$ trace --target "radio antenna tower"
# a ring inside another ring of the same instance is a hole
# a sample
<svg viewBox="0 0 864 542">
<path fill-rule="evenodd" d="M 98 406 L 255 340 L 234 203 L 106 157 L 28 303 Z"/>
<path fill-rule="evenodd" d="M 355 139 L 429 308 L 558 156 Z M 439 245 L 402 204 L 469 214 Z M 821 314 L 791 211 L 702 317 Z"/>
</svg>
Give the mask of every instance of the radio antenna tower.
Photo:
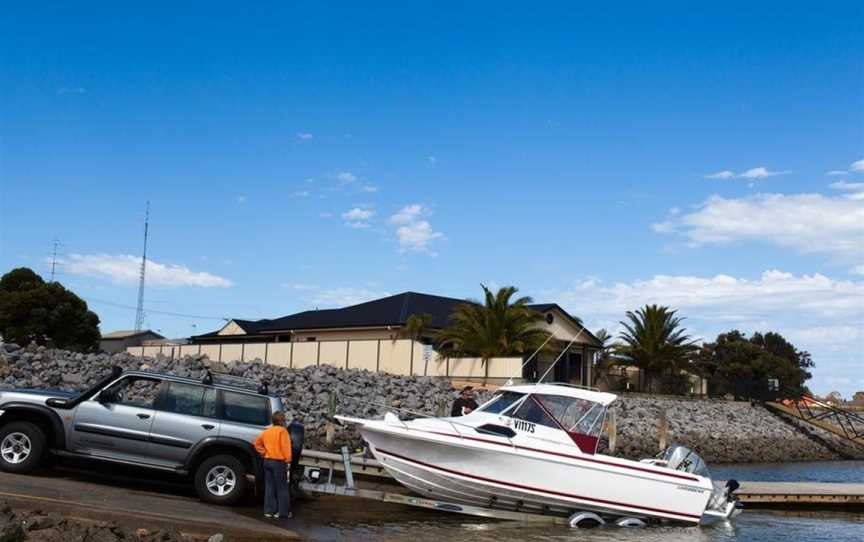
<svg viewBox="0 0 864 542">
<path fill-rule="evenodd" d="M 145 314 L 143 309 L 146 269 L 147 249 L 149 225 L 149 209 L 150 205 L 148 200 L 146 207 L 144 227 L 144 242 L 142 258 L 140 268 L 139 283 L 136 316 L 134 331 L 141 331 L 143 327 Z"/>
<path fill-rule="evenodd" d="M 50 282 L 55 282 L 56 269 L 58 252 L 58 247 L 62 244 L 59 239 L 55 237 L 52 241 L 53 246 L 51 264 L 51 275 Z"/>
</svg>

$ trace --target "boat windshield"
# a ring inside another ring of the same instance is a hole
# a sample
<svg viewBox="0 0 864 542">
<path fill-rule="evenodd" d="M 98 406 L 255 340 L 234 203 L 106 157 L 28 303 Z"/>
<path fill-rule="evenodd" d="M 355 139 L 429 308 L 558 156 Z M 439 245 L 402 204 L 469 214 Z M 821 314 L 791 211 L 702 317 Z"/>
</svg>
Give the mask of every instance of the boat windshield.
<svg viewBox="0 0 864 542">
<path fill-rule="evenodd" d="M 510 391 L 505 391 L 497 394 L 490 400 L 481 406 L 478 410 L 489 413 L 495 414 L 499 414 L 506 410 L 525 395 L 524 394 Z"/>
<path fill-rule="evenodd" d="M 596 452 L 597 445 L 602 432 L 606 406 L 592 401 L 567 396 L 543 394 L 533 394 L 514 411 L 514 417 L 565 431 L 579 448 L 583 452 L 592 454 Z"/>
</svg>

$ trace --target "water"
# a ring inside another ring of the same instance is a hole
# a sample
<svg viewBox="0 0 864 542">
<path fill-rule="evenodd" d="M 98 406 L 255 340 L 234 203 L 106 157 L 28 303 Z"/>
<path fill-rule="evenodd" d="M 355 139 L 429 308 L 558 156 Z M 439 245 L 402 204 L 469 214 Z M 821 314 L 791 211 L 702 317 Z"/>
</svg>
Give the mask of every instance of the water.
<svg viewBox="0 0 864 542">
<path fill-rule="evenodd" d="M 808 482 L 831 482 L 864 483 L 864 461 L 826 461 L 822 462 L 801 462 L 715 465 L 710 467 L 711 476 L 717 480 L 724 480 L 732 478 L 739 480 L 759 481 Z"/>
<path fill-rule="evenodd" d="M 793 542 L 864 542 L 864 512 L 823 512 L 799 511 L 746 510 L 731 523 L 719 523 L 709 527 L 669 527 L 577 529 L 555 526 L 538 526 L 485 520 L 366 501 L 361 505 L 353 500 L 337 501 L 322 499 L 317 502 L 311 502 L 301 516 L 312 520 L 299 530 L 315 540 L 359 540 L 411 542 L 441 542 L 455 540 L 489 542 L 549 541 L 624 542 L 715 542 L 738 541 Z M 864 461 L 835 461 L 745 465 L 718 465 L 711 468 L 714 479 L 736 478 L 740 480 L 775 481 L 864 482 Z"/>
</svg>

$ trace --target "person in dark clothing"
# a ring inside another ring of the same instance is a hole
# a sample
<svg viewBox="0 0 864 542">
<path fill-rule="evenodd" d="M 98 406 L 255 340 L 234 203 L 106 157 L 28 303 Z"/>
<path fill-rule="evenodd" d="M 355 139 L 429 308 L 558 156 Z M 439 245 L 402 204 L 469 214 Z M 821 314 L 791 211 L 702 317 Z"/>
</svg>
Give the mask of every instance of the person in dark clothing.
<svg viewBox="0 0 864 542">
<path fill-rule="evenodd" d="M 478 407 L 477 403 L 474 399 L 474 392 L 472 386 L 465 386 L 461 391 L 459 396 L 453 403 L 451 411 L 451 416 L 454 417 L 466 415 L 470 413 Z"/>
</svg>

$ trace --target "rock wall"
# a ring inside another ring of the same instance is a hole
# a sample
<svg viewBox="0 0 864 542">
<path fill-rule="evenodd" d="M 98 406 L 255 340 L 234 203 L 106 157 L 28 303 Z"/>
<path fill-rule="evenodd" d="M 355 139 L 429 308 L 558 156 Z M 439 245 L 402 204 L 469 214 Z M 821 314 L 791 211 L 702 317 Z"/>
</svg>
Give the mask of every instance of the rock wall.
<svg viewBox="0 0 864 542">
<path fill-rule="evenodd" d="M 127 369 L 146 369 L 199 379 L 210 368 L 270 383 L 270 393 L 283 397 L 288 415 L 306 426 L 307 447 L 318 449 L 335 448 L 344 444 L 354 447 L 362 446 L 358 432 L 351 427 L 334 426 L 332 444 L 326 444 L 327 422 L 331 392 L 335 392 L 337 413 L 360 417 L 382 417 L 387 408 L 396 407 L 430 415 L 447 412 L 458 393 L 448 381 L 427 377 L 413 377 L 321 366 L 296 370 L 254 362 L 216 363 L 201 355 L 175 360 L 164 357 L 140 358 L 125 354 L 83 354 L 32 346 L 0 345 L 0 389 L 16 387 L 81 390 L 101 379 L 115 364 Z M 658 451 L 658 424 L 663 411 L 669 426 L 668 441 L 691 446 L 709 463 L 837 459 L 851 455 L 864 456 L 864 451 L 843 445 L 833 436 L 820 430 L 799 427 L 793 422 L 784 421 L 760 406 L 722 401 L 635 397 L 623 397 L 613 405 L 617 424 L 617 442 L 614 455 L 638 459 L 655 455 Z M 486 392 L 480 394 L 479 403 L 489 396 Z M 608 445 L 604 437 L 601 450 Z"/>
</svg>

